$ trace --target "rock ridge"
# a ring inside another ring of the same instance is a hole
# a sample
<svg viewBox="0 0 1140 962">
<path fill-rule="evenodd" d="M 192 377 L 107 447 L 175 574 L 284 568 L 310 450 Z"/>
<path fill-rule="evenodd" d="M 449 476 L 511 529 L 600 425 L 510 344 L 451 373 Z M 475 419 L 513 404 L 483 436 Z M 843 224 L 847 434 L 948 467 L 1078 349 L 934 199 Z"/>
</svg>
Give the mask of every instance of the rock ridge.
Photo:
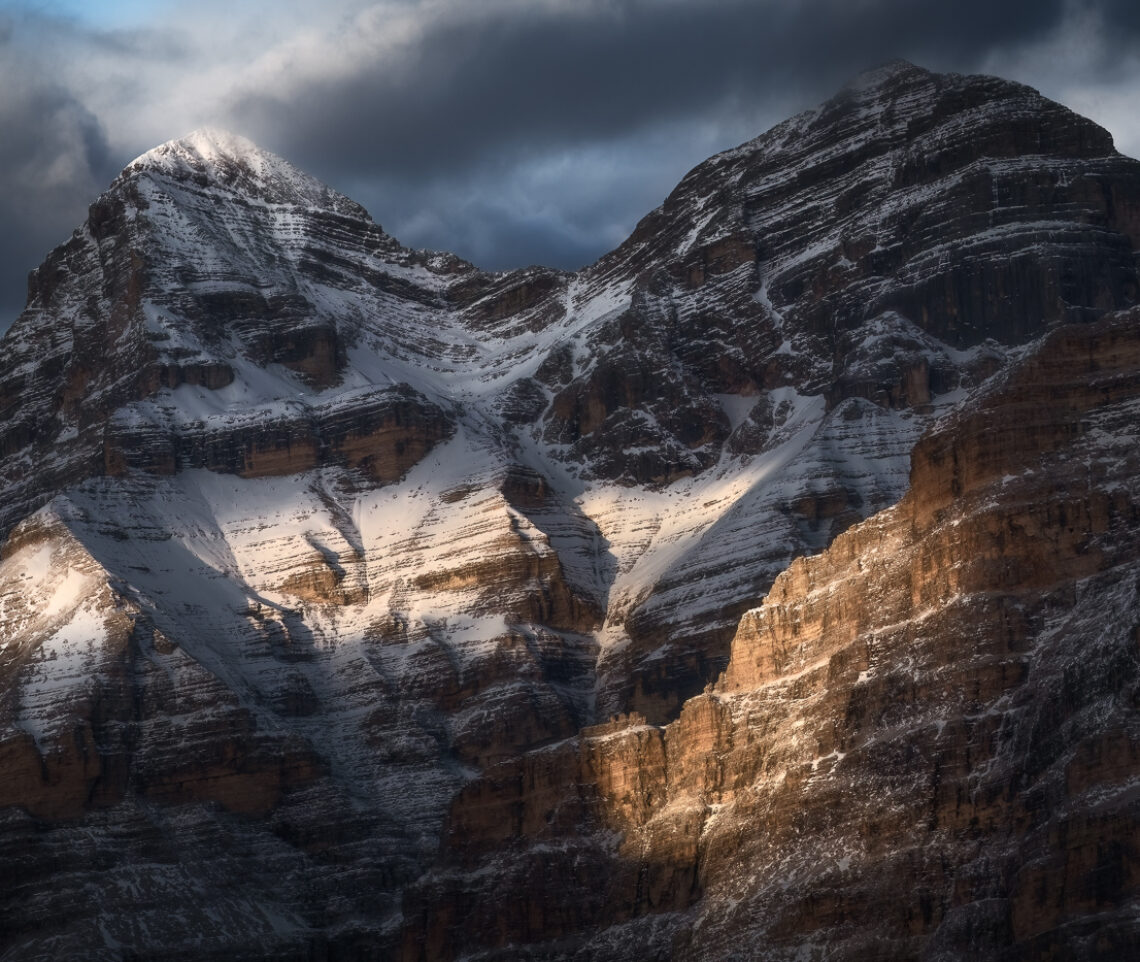
<svg viewBox="0 0 1140 962">
<path fill-rule="evenodd" d="M 13 869 L 0 888 L 0 958 L 329 958 L 731 959 L 746 945 L 754 958 L 1112 958 L 1135 940 L 1136 439 L 1140 163 L 1118 155 L 1105 131 L 1021 85 L 892 64 L 866 75 L 830 101 L 696 167 L 620 247 L 581 271 L 484 272 L 448 253 L 406 250 L 355 204 L 245 140 L 207 129 L 142 155 L 93 203 L 86 223 L 31 276 L 28 307 L 5 337 L 0 371 L 0 854 Z"/>
<path fill-rule="evenodd" d="M 804 945 L 825 946 L 836 958 L 916 958 L 928 953 L 981 958 L 1111 958 L 1135 939 L 1136 876 L 1126 840 L 1136 828 L 1134 710 L 1140 676 L 1133 622 L 1139 622 L 1134 457 L 1123 453 L 1113 426 L 1132 418 L 1140 400 L 1140 313 L 1053 331 L 964 417 L 950 418 L 918 444 L 912 488 L 901 503 L 843 533 L 823 554 L 798 560 L 778 579 L 762 605 L 742 618 L 727 670 L 710 690 L 687 701 L 678 718 L 662 729 L 633 714 L 582 731 L 576 740 L 514 760 L 469 784 L 453 802 L 447 848 L 453 868 L 412 890 L 416 913 L 435 934 L 431 958 L 453 957 L 439 934 L 482 946 L 487 958 L 505 957 L 502 940 L 523 938 L 538 958 L 623 958 L 629 944 L 623 930 L 653 937 L 641 950 L 646 958 L 728 959 L 747 943 L 752 959 L 791 959 Z M 1024 390 L 1050 385 L 1051 444 L 1034 432 L 1010 432 L 994 438 L 988 477 L 930 469 L 930 455 L 991 437 L 977 410 L 1008 419 L 1024 410 Z M 571 888 L 564 896 L 581 914 L 538 933 L 516 921 L 508 936 L 480 923 L 492 884 L 506 885 L 518 921 L 549 893 L 529 888 L 539 865 Z M 616 909 L 595 905 L 587 893 L 605 884 Z M 423 958 L 419 933 L 405 939 L 405 959 Z M 948 474 L 959 491 L 953 499 L 942 498 Z M 557 940 L 580 947 L 561 955 Z"/>
</svg>

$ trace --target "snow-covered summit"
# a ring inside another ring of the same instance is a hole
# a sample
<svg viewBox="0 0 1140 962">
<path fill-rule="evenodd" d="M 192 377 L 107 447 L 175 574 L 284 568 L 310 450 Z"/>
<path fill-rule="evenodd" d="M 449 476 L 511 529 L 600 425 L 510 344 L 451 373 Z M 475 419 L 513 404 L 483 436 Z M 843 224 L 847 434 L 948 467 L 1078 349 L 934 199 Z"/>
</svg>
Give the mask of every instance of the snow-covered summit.
<svg viewBox="0 0 1140 962">
<path fill-rule="evenodd" d="M 269 166 L 290 166 L 288 162 L 262 149 L 247 138 L 220 128 L 205 126 L 195 130 L 180 138 L 173 139 L 153 148 L 136 158 L 130 166 L 140 165 L 162 169 L 172 169 L 181 164 L 192 164 L 242 163 L 257 169 L 262 170 Z"/>
<path fill-rule="evenodd" d="M 1137 504 L 1135 361 L 1140 341 L 1103 315 L 1140 291 L 1140 163 L 1113 154 L 1107 133 L 1016 84 L 888 66 L 867 94 L 845 93 L 696 168 L 619 249 L 575 275 L 538 268 L 490 275 L 454 257 L 405 249 L 331 190 L 243 138 L 207 128 L 142 155 L 90 208 L 87 221 L 31 275 L 28 308 L 4 337 L 0 363 L 0 856 L 21 868 L 17 899 L 0 899 L 3 958 L 139 957 L 481 957 L 504 952 L 543 957 L 724 959 L 737 945 L 831 945 L 851 960 L 872 943 L 917 956 L 990 920 L 995 933 L 1065 927 L 1032 897 L 1045 876 L 1080 894 L 1104 853 L 1061 846 L 1057 861 L 976 861 L 979 840 L 1005 845 L 1029 811 L 1006 791 L 1012 777 L 1078 820 L 1041 823 L 1021 852 L 1070 827 L 1086 841 L 1109 795 L 1134 816 L 1131 782 L 1089 782 L 1090 757 L 1117 771 L 1132 688 L 1095 686 L 1061 726 L 1093 725 L 1098 738 L 1071 744 L 1038 724 L 1069 698 L 1071 658 L 1096 650 L 1108 678 L 1135 663 Z M 965 892 L 994 866 L 1021 894 L 940 908 L 938 892 Z M 927 429 L 909 507 L 856 527 L 907 491 L 914 445 Z M 899 936 L 850 927 L 851 905 L 896 920 Z M 934 894 L 889 915 L 899 888 Z M 938 924 L 947 926 L 922 946 L 915 920 Z M 1135 835 L 1133 816 L 1105 844 Z M 1057 650 L 1057 670 L 1028 659 Z"/>
<path fill-rule="evenodd" d="M 220 128 L 205 126 L 155 147 L 139 156 L 124 169 L 125 176 L 146 172 L 159 173 L 180 180 L 194 179 L 201 185 L 221 186 L 236 189 L 250 196 L 270 203 L 322 208 L 357 216 L 368 216 L 360 206 L 279 156 L 260 147 L 245 137 Z"/>
</svg>

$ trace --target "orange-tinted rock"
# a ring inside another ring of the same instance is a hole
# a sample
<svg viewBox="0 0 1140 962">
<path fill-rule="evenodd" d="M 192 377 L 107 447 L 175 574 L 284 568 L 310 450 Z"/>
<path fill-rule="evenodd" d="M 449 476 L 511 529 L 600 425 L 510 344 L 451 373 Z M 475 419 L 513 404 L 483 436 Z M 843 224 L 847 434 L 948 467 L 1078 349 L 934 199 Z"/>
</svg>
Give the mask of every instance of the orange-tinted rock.
<svg viewBox="0 0 1140 962">
<path fill-rule="evenodd" d="M 1136 945 L 1137 560 L 1136 318 L 1096 319 L 1136 298 L 1137 170 L 1098 128 L 1021 87 L 986 78 L 940 77 L 896 63 L 873 80 L 694 170 L 619 250 L 574 276 L 540 268 L 486 275 L 451 256 L 403 250 L 355 205 L 251 146 L 229 156 L 213 136 L 164 146 L 122 174 L 79 232 L 32 277 L 31 302 L 0 359 L 0 531 L 13 530 L 0 562 L 0 761 L 13 775 L 0 805 L 1 954 L 40 959 L 126 952 L 154 957 L 704 960 L 739 958 L 1114 958 Z M 952 402 L 965 404 L 915 451 L 911 496 L 896 508 L 913 439 Z M 645 525 L 624 530 L 608 498 Z M 268 482 L 178 474 L 196 468 Z M 1027 341 L 1053 333 L 1018 362 Z"/>
<path fill-rule="evenodd" d="M 600 928 L 615 933 L 639 914 L 667 913 L 646 953 L 695 960 L 735 958 L 742 944 L 776 955 L 822 944 L 835 958 L 913 958 L 931 951 L 976 958 L 1112 957 L 1136 935 L 1129 908 L 1140 889 L 1132 783 L 1140 761 L 1130 719 L 1140 686 L 1134 624 L 1140 624 L 1140 497 L 1132 419 L 1140 408 L 1140 315 L 1128 315 L 1052 334 L 999 386 L 926 439 L 904 502 L 841 535 L 825 553 L 793 563 L 736 633 L 730 666 L 714 690 L 687 701 L 676 720 L 661 730 L 633 717 L 582 731 L 579 739 L 504 765 L 468 786 L 453 805 L 448 850 L 469 868 L 438 889 L 417 888 L 417 906 L 447 900 L 450 932 L 467 931 L 464 941 L 432 943 L 432 910 L 405 928 L 405 958 L 451 957 L 459 944 L 488 947 L 536 942 L 533 927 L 484 929 L 465 911 L 462 893 L 476 891 L 489 911 L 487 872 L 501 888 L 499 899 L 526 905 L 548 896 L 527 886 L 537 870 L 563 874 L 567 900 L 579 906 L 578 945 Z M 961 474 L 952 497 L 929 452 L 980 450 L 989 443 L 987 467 Z M 1022 388 L 1047 368 L 1050 388 L 1036 396 L 1035 429 L 986 437 L 989 426 L 1028 409 Z M 603 883 L 614 904 L 602 912 L 587 895 Z M 555 931 L 569 939 L 565 918 Z"/>
<path fill-rule="evenodd" d="M 107 429 L 103 452 L 106 473 L 120 477 L 133 467 L 159 476 L 197 467 L 249 478 L 284 476 L 305 472 L 322 464 L 342 464 L 359 469 L 373 480 L 384 484 L 398 479 L 438 442 L 452 435 L 453 423 L 444 411 L 404 385 L 359 398 L 354 406 L 334 402 L 326 407 L 298 408 L 288 414 L 267 411 L 264 417 L 250 420 L 218 419 L 172 427 L 112 423 Z"/>
<path fill-rule="evenodd" d="M 0 768 L 4 773 L 3 785 L 0 789 L 0 807 L 19 806 L 38 817 L 52 819 L 74 818 L 82 815 L 90 803 L 102 771 L 101 760 L 89 726 L 80 726 L 45 753 L 40 752 L 32 735 L 24 732 L 9 732 L 0 743 Z"/>
</svg>

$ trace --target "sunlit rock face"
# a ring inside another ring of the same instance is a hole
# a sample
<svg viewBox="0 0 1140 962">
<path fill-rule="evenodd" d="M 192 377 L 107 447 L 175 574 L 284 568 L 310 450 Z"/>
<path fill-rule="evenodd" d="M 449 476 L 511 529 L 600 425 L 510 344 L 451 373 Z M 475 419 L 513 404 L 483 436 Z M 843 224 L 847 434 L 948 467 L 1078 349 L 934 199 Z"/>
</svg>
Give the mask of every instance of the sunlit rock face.
<svg viewBox="0 0 1140 962">
<path fill-rule="evenodd" d="M 356 204 L 239 137 L 206 129 L 140 156 L 92 206 L 88 221 L 31 276 L 29 298 L 0 359 L 0 829 L 0 959 L 558 958 L 883 958 L 1095 956 L 1132 944 L 1136 611 L 1135 313 L 1140 215 L 1140 165 L 1115 153 L 1105 131 L 1020 85 L 893 64 L 865 76 L 835 99 L 695 168 L 619 249 L 575 275 L 541 268 L 490 275 L 451 255 L 403 249 Z"/>
<path fill-rule="evenodd" d="M 740 624 L 726 673 L 662 729 L 630 715 L 486 771 L 453 800 L 442 865 L 412 888 L 414 938 L 407 939 L 405 958 L 458 957 L 475 939 L 489 958 L 515 958 L 511 940 L 531 941 L 537 958 L 792 959 L 817 951 L 829 958 L 1115 959 L 1130 953 L 1138 938 L 1135 785 L 1140 762 L 1136 707 L 1140 691 L 1140 460 L 1134 438 L 1140 406 L 1140 312 L 1052 331 L 1000 380 L 926 435 L 914 450 L 911 488 L 901 503 L 846 531 L 824 553 L 795 561 Z M 505 932 L 497 906 L 510 905 Z"/>
</svg>

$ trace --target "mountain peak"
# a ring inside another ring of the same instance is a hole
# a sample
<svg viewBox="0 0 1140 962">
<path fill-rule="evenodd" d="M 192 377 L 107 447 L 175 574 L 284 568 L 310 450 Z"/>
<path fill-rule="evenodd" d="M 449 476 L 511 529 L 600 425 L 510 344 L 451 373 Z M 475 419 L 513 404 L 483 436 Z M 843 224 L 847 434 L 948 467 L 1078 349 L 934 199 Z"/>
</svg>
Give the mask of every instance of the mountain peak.
<svg viewBox="0 0 1140 962">
<path fill-rule="evenodd" d="M 904 59 L 895 58 L 863 71 L 849 83 L 849 87 L 858 90 L 866 90 L 894 83 L 922 80 L 932 76 L 930 72 Z"/>
<path fill-rule="evenodd" d="M 310 177 L 232 133 L 204 129 L 155 149 L 126 170 L 29 280 L 29 307 L 0 344 L 0 854 L 21 869 L 17 898 L 0 897 L 3 958 L 260 958 L 333 957 L 667 959 L 702 962 L 823 952 L 843 962 L 866 956 L 1107 959 L 1137 937 L 1135 705 L 1140 704 L 1140 309 L 1105 317 L 1140 293 L 1140 163 L 1115 155 L 1100 128 L 1017 84 L 888 64 L 851 90 L 694 169 L 618 251 L 574 275 L 536 268 L 487 275 L 449 256 L 407 251 Z"/>
<path fill-rule="evenodd" d="M 166 142 L 140 155 L 125 168 L 124 175 L 146 171 L 155 172 L 181 181 L 193 180 L 201 186 L 207 185 L 235 190 L 266 202 L 329 209 L 342 213 L 367 217 L 363 208 L 281 157 L 260 147 L 248 138 L 217 127 L 203 126 L 181 137 Z"/>
<path fill-rule="evenodd" d="M 167 170 L 186 165 L 199 168 L 237 164 L 256 169 L 262 169 L 268 166 L 290 166 L 287 161 L 263 150 L 247 138 L 220 128 L 203 126 L 179 138 L 173 139 L 153 148 L 141 155 L 128 165 L 128 169 L 139 167 Z"/>
</svg>

